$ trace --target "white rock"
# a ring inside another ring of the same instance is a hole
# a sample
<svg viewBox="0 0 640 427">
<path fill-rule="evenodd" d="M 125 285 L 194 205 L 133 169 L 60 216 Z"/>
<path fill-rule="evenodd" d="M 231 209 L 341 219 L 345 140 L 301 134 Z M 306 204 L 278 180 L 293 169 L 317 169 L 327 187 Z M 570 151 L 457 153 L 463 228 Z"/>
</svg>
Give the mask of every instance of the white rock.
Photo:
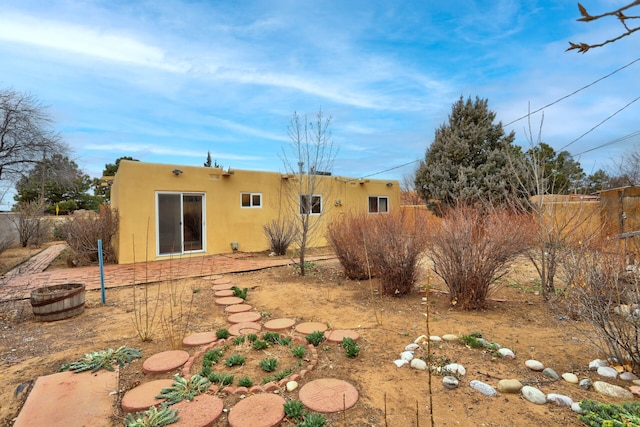
<svg viewBox="0 0 640 427">
<path fill-rule="evenodd" d="M 410 364 L 411 368 L 413 368 L 419 370 L 426 370 L 427 368 L 427 364 L 425 361 L 418 358 L 415 358 L 411 360 Z"/>
<path fill-rule="evenodd" d="M 546 401 L 549 402 L 555 403 L 561 406 L 566 407 L 570 407 L 574 403 L 572 399 L 569 397 L 565 395 L 554 393 L 550 393 L 546 395 Z"/>
<path fill-rule="evenodd" d="M 632 393 L 626 389 L 619 386 L 600 381 L 594 381 L 593 386 L 594 390 L 604 395 L 611 397 L 629 399 L 633 399 L 634 397 L 633 393 Z"/>
<path fill-rule="evenodd" d="M 411 361 L 414 357 L 414 356 L 413 352 L 409 351 L 405 351 L 400 354 L 400 358 L 407 361 Z"/>
<path fill-rule="evenodd" d="M 567 382 L 573 384 L 578 384 L 579 380 L 577 376 L 575 374 L 571 373 L 564 373 L 560 376 Z"/>
<path fill-rule="evenodd" d="M 442 340 L 443 339 L 439 336 L 430 336 L 429 340 L 433 342 L 441 342 Z"/>
<path fill-rule="evenodd" d="M 443 367 L 443 371 L 447 372 L 452 375 L 466 376 L 466 369 L 461 365 L 456 363 L 452 363 Z"/>
<path fill-rule="evenodd" d="M 445 341 L 456 341 L 458 340 L 458 336 L 453 334 L 446 334 L 442 336 L 442 339 Z"/>
<path fill-rule="evenodd" d="M 450 389 L 454 389 L 458 387 L 459 383 L 459 382 L 456 377 L 450 376 L 445 376 L 442 381 L 445 388 Z"/>
<path fill-rule="evenodd" d="M 546 395 L 540 390 L 532 386 L 526 385 L 521 390 L 522 394 L 525 399 L 535 404 L 541 405 L 546 404 Z"/>
<path fill-rule="evenodd" d="M 525 362 L 525 366 L 530 369 L 534 371 L 542 371 L 544 370 L 544 366 L 542 362 L 537 361 L 537 360 L 530 359 L 526 361 Z"/>
<path fill-rule="evenodd" d="M 404 350 L 406 351 L 410 351 L 412 352 L 416 350 L 420 347 L 419 345 L 415 343 L 411 343 L 406 346 Z"/>
<path fill-rule="evenodd" d="M 515 358 L 515 354 L 514 353 L 511 349 L 507 348 L 500 348 L 499 350 L 498 348 L 498 353 L 504 358 L 509 358 L 513 359 Z"/>
<path fill-rule="evenodd" d="M 394 363 L 397 367 L 401 367 L 409 363 L 407 360 L 401 359 L 397 359 L 399 360 L 395 360 Z"/>
<path fill-rule="evenodd" d="M 589 364 L 589 370 L 593 370 L 594 371 L 598 369 L 599 367 L 608 366 L 608 363 L 605 361 L 601 359 L 594 359 L 596 360 L 592 360 Z"/>
<path fill-rule="evenodd" d="M 491 386 L 490 385 L 477 380 L 474 380 L 470 382 L 470 384 L 471 388 L 487 396 L 497 396 L 497 391 Z"/>
<path fill-rule="evenodd" d="M 414 340 L 414 343 L 419 344 L 421 344 L 427 341 L 428 337 L 426 335 L 422 335 L 420 336 Z"/>
<path fill-rule="evenodd" d="M 619 375 L 619 379 L 626 381 L 629 381 L 638 380 L 638 378 L 636 375 L 631 372 L 623 372 Z"/>
<path fill-rule="evenodd" d="M 295 390 L 298 386 L 298 382 L 294 381 L 290 381 L 286 383 L 286 390 L 290 392 Z"/>
<path fill-rule="evenodd" d="M 618 374 L 618 372 L 613 368 L 606 366 L 602 366 L 598 368 L 597 369 L 597 374 L 606 378 L 617 378 Z"/>
<path fill-rule="evenodd" d="M 572 411 L 579 414 L 583 414 L 584 412 L 580 405 L 580 402 L 574 402 L 571 406 Z"/>
</svg>

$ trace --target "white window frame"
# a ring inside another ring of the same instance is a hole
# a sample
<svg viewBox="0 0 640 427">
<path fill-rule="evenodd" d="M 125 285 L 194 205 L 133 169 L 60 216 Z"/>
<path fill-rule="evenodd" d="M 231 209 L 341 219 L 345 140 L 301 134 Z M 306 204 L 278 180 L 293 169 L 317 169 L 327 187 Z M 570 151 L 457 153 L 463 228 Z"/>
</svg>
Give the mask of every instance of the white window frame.
<svg viewBox="0 0 640 427">
<path fill-rule="evenodd" d="M 301 194 L 300 197 L 299 211 L 300 215 L 321 215 L 323 211 L 323 206 L 322 195 L 316 194 Z M 307 213 L 306 214 L 303 210 L 303 204 L 302 199 L 303 197 L 307 198 L 311 197 L 311 212 Z M 319 207 L 319 212 L 314 212 L 313 210 L 314 206 L 320 206 Z M 319 202 L 317 205 L 313 203 L 314 198 L 318 198 Z"/>
<path fill-rule="evenodd" d="M 263 201 L 262 193 L 242 192 L 240 194 L 240 207 L 244 209 L 261 208 L 262 208 L 262 199 Z M 250 205 L 246 206 L 243 204 L 243 196 L 245 195 L 249 195 L 249 204 Z M 260 204 L 258 205 L 254 205 L 253 200 L 254 196 L 259 196 L 260 200 Z"/>
<path fill-rule="evenodd" d="M 367 200 L 368 202 L 368 213 L 371 214 L 385 214 L 389 213 L 389 197 L 387 196 L 369 196 Z M 386 202 L 386 211 L 380 211 L 380 200 L 385 198 Z M 372 211 L 371 208 L 371 199 L 376 199 L 376 211 Z"/>
</svg>

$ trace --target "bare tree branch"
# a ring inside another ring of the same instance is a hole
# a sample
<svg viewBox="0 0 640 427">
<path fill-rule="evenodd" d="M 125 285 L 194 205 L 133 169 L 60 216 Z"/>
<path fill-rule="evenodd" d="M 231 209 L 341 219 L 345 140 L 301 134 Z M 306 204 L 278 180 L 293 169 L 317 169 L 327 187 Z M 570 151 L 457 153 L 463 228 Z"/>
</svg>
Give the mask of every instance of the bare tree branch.
<svg viewBox="0 0 640 427">
<path fill-rule="evenodd" d="M 623 11 L 640 5 L 640 0 L 636 0 L 616 10 L 603 13 L 599 15 L 590 15 L 585 7 L 578 2 L 578 8 L 582 17 L 576 20 L 583 22 L 589 22 L 608 17 L 614 17 L 618 19 L 624 28 L 624 32 L 616 37 L 612 38 L 600 43 L 589 44 L 583 42 L 579 43 L 569 42 L 570 47 L 565 51 L 576 50 L 580 53 L 585 53 L 590 49 L 604 46 L 617 41 L 630 35 L 637 31 L 640 31 L 640 26 L 633 27 L 627 24 L 629 20 L 640 19 L 640 16 L 636 15 L 625 15 Z"/>
</svg>

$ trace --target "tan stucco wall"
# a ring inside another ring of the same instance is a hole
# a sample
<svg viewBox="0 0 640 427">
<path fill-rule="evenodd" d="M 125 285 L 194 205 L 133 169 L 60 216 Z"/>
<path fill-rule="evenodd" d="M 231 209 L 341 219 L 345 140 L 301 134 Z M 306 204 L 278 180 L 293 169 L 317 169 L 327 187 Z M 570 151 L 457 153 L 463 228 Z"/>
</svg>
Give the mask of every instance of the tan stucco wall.
<svg viewBox="0 0 640 427">
<path fill-rule="evenodd" d="M 231 253 L 231 242 L 237 242 L 239 251 L 252 252 L 268 250 L 269 246 L 263 231 L 263 225 L 280 215 L 289 215 L 292 210 L 287 203 L 286 190 L 288 185 L 298 186 L 296 175 L 284 180 L 280 173 L 242 170 L 233 170 L 231 174 L 225 174 L 221 169 L 213 168 L 121 161 L 111 192 L 112 207 L 117 208 L 120 219 L 118 236 L 115 240 L 116 250 L 120 264 L 167 258 L 157 255 L 156 242 L 156 193 L 163 192 L 201 193 L 205 196 L 205 254 Z M 315 234 L 317 238 L 310 242 L 310 246 L 323 246 L 327 244 L 324 238 L 327 224 L 346 212 L 368 212 L 368 196 L 388 196 L 390 212 L 400 208 L 399 182 L 391 180 L 366 180 L 362 181 L 341 177 L 327 176 L 322 179 L 321 192 L 325 214 L 320 218 Z M 241 192 L 262 193 L 262 208 L 241 208 Z M 178 175 L 171 173 L 175 168 L 183 171 Z M 187 256 L 198 256 L 197 252 Z"/>
</svg>

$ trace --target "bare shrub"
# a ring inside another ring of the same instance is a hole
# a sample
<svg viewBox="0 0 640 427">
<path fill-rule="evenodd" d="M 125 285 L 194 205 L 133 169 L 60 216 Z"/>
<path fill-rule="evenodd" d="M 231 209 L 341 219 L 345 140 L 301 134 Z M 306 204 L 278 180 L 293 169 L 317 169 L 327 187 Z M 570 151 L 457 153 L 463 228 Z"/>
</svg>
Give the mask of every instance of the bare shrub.
<svg viewBox="0 0 640 427">
<path fill-rule="evenodd" d="M 413 289 L 418 277 L 420 260 L 426 244 L 424 236 L 424 227 L 407 218 L 401 212 L 374 216 L 367 221 L 369 226 L 365 239 L 365 249 L 369 256 L 374 274 L 378 277 L 382 288 L 382 295 L 402 295 L 409 294 Z"/>
<path fill-rule="evenodd" d="M 506 267 L 509 262 L 531 246 L 535 224 L 528 215 L 519 215 L 505 209 L 496 209 L 486 212 L 478 208 L 464 206 L 460 206 L 447 212 L 439 223 L 430 230 L 428 256 L 433 263 L 433 269 L 444 281 L 449 289 L 451 305 L 459 305 L 466 310 L 485 308 L 491 285 L 507 271 Z"/>
<path fill-rule="evenodd" d="M 62 231 L 70 247 L 75 253 L 79 263 L 82 264 L 94 263 L 98 261 L 98 240 L 102 240 L 103 254 L 103 261 L 106 263 L 116 263 L 117 259 L 114 248 L 112 244 L 112 240 L 116 233 L 118 228 L 118 216 L 116 211 L 107 206 L 103 206 L 98 213 L 90 212 L 86 212 L 75 214 L 63 224 Z"/>
<path fill-rule="evenodd" d="M 364 240 L 368 226 L 366 217 L 361 214 L 346 214 L 329 224 L 327 230 L 327 238 L 330 245 L 334 251 L 344 269 L 345 275 L 348 279 L 359 280 L 368 278 L 369 271 L 365 251 Z"/>
<path fill-rule="evenodd" d="M 571 290 L 570 298 L 576 305 L 573 315 L 590 323 L 594 332 L 593 338 L 596 345 L 610 357 L 615 357 L 620 363 L 631 362 L 636 373 L 640 367 L 640 347 L 639 343 L 640 327 L 640 272 L 637 265 L 626 266 L 624 253 L 585 245 L 569 248 L 570 256 L 566 257 L 563 267 Z"/>
<path fill-rule="evenodd" d="M 270 249 L 277 255 L 285 255 L 287 250 L 296 237 L 296 229 L 295 224 L 291 221 L 287 221 L 284 219 L 275 219 L 264 225 L 263 229 L 270 246 Z"/>
<path fill-rule="evenodd" d="M 37 200 L 19 203 L 17 207 L 17 215 L 11 217 L 11 220 L 14 224 L 18 233 L 20 243 L 23 248 L 30 244 L 39 247 L 47 239 L 50 227 L 49 223 L 43 216 L 46 206 L 44 202 Z"/>
</svg>

